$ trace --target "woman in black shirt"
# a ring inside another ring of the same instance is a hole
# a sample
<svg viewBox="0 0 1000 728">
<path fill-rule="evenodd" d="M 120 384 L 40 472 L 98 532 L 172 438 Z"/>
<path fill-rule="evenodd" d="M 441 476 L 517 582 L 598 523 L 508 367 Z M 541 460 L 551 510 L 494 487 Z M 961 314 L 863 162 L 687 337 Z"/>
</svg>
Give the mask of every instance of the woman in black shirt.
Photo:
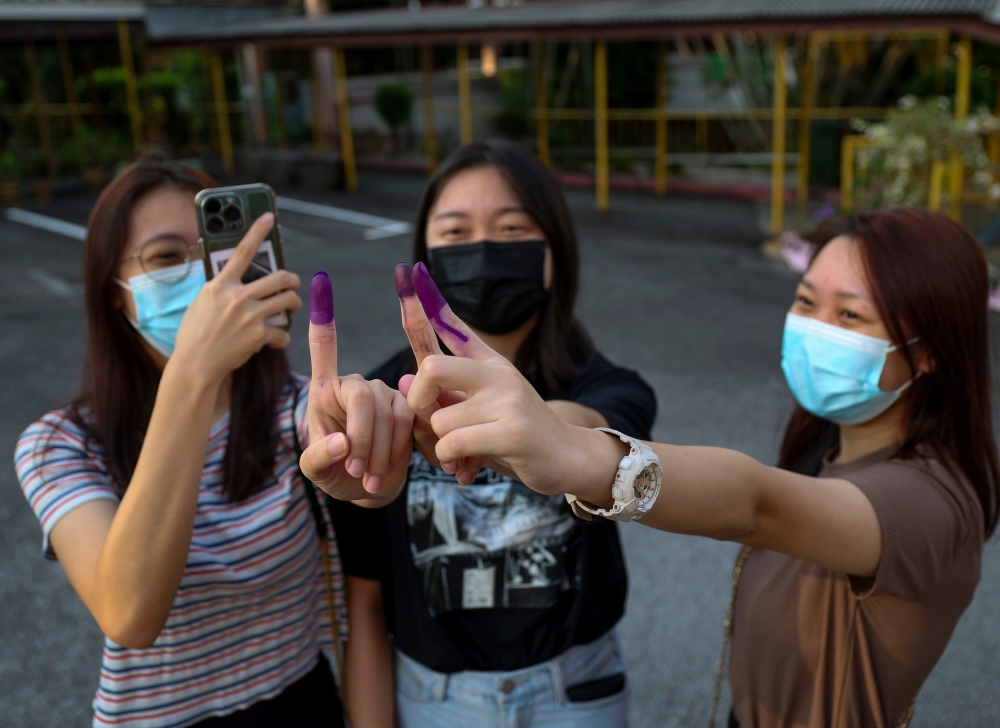
<svg viewBox="0 0 1000 728">
<path fill-rule="evenodd" d="M 368 580 L 367 601 L 373 607 L 384 598 L 395 642 L 397 714 L 401 726 L 460 726 L 506 724 L 513 719 L 520 725 L 625 725 L 627 712 L 624 665 L 615 630 L 624 608 L 627 580 L 616 524 L 599 518 L 589 524 L 574 517 L 565 498 L 536 495 L 517 480 L 474 463 L 438 463 L 433 454 L 433 435 L 426 422 L 414 424 L 416 446 L 406 486 L 394 503 L 381 511 L 364 511 L 349 505 L 337 506 L 337 530 L 352 547 L 343 557 L 346 572 Z M 613 365 L 596 351 L 574 313 L 579 263 L 575 230 L 564 199 L 549 171 L 526 149 L 507 142 L 473 143 L 454 152 L 431 178 L 418 212 L 413 271 L 402 263 L 395 274 L 411 349 L 396 355 L 370 375 L 393 386 L 426 355 L 438 351 L 438 342 L 413 294 L 411 275 L 432 273 L 448 303 L 489 345 L 513 362 L 560 417 L 580 426 L 613 428 L 634 437 L 648 438 L 655 416 L 655 395 L 637 373 Z"/>
</svg>

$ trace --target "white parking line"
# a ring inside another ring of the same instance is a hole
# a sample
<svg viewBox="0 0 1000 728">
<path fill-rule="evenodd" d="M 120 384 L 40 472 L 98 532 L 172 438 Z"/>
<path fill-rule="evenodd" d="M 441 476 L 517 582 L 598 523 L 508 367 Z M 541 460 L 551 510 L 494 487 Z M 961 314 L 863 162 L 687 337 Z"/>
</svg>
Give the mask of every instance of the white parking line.
<svg viewBox="0 0 1000 728">
<path fill-rule="evenodd" d="M 9 220 L 49 231 L 82 241 L 86 238 L 86 227 L 74 224 L 54 218 L 14 207 L 7 207 L 5 211 L 5 217 Z"/>
<path fill-rule="evenodd" d="M 355 211 L 280 196 L 276 198 L 280 209 L 356 225 L 366 228 L 363 232 L 363 237 L 368 240 L 381 239 L 409 233 L 413 229 L 410 223 L 390 219 Z M 86 235 L 86 227 L 14 207 L 7 207 L 4 216 L 9 220 L 59 234 L 82 241 Z"/>
<path fill-rule="evenodd" d="M 41 285 L 52 293 L 64 298 L 70 298 L 83 294 L 83 286 L 80 284 L 74 284 L 41 268 L 32 268 L 28 270 L 28 275 Z"/>
<path fill-rule="evenodd" d="M 277 203 L 280 209 L 356 225 L 367 228 L 363 233 L 364 239 L 371 240 L 385 238 L 409 233 L 412 229 L 411 223 L 394 220 L 364 213 L 285 197 L 277 196 Z"/>
</svg>

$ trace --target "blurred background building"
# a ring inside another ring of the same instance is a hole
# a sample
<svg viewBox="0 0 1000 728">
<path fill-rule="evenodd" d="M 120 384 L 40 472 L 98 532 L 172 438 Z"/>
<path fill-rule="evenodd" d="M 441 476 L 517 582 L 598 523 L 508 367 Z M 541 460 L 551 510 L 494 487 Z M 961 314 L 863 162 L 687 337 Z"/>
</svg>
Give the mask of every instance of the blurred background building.
<svg viewBox="0 0 1000 728">
<path fill-rule="evenodd" d="M 278 188 L 355 186 L 359 165 L 427 174 L 452 148 L 474 139 L 506 137 L 531 145 L 566 185 L 593 187 L 598 209 L 608 207 L 611 188 L 647 189 L 658 194 L 719 194 L 771 201 L 771 231 L 780 232 L 789 220 L 785 204 L 879 205 L 903 199 L 961 216 L 967 206 L 990 208 L 1000 159 L 1000 139 L 991 119 L 1000 102 L 1000 11 L 996 0 L 795 0 L 779 4 L 757 0 L 470 0 L 458 2 L 347 0 L 214 0 L 210 2 L 70 0 L 1 0 L 0 5 L 0 192 L 7 205 L 86 186 L 100 187 L 119 165 L 151 149 L 196 162 L 221 177 L 265 180 Z M 912 154 L 901 162 L 894 134 L 911 133 Z"/>
</svg>

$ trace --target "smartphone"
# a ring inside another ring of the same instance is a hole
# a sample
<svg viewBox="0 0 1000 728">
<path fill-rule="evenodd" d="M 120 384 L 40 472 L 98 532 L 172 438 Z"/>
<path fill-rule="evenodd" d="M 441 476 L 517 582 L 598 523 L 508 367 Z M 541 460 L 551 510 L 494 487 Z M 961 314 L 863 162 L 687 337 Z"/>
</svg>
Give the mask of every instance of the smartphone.
<svg viewBox="0 0 1000 728">
<path fill-rule="evenodd" d="M 273 189 L 268 185 L 260 183 L 244 185 L 203 189 L 195 197 L 200 235 L 199 241 L 207 280 L 211 279 L 221 271 L 252 223 L 267 211 L 275 215 L 275 223 L 267 238 L 262 242 L 255 257 L 242 277 L 243 283 L 249 283 L 284 268 L 283 249 L 278 223 L 276 199 Z M 265 321 L 268 325 L 288 329 L 290 324 L 290 317 L 287 311 L 270 317 Z"/>
</svg>

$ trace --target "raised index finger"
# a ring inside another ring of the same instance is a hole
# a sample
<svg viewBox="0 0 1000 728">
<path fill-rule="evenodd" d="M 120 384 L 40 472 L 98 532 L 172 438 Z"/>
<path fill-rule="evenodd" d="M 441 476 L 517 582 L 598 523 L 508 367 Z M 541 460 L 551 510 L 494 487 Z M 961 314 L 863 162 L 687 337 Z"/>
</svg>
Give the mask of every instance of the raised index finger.
<svg viewBox="0 0 1000 728">
<path fill-rule="evenodd" d="M 310 288 L 310 313 L 309 342 L 313 382 L 331 381 L 337 377 L 337 336 L 335 323 L 333 298 L 331 281 L 323 270 L 314 275 Z"/>
<path fill-rule="evenodd" d="M 401 263 L 396 266 L 394 273 L 394 279 L 401 306 L 402 324 L 414 354 L 418 367 L 428 355 L 442 354 L 435 331 L 427 317 L 422 306 L 415 293 L 412 272 L 407 263 Z"/>
<path fill-rule="evenodd" d="M 413 271 L 413 285 L 424 312 L 437 333 L 454 354 L 461 357 L 485 361 L 501 357 L 489 347 L 460 319 L 456 316 L 447 304 L 424 264 L 420 262 L 415 265 Z"/>
<path fill-rule="evenodd" d="M 258 249 L 273 227 L 274 221 L 274 215 L 269 212 L 260 216 L 251 226 L 244 237 L 235 248 L 216 278 L 226 278 L 239 282 L 253 261 Z"/>
</svg>

